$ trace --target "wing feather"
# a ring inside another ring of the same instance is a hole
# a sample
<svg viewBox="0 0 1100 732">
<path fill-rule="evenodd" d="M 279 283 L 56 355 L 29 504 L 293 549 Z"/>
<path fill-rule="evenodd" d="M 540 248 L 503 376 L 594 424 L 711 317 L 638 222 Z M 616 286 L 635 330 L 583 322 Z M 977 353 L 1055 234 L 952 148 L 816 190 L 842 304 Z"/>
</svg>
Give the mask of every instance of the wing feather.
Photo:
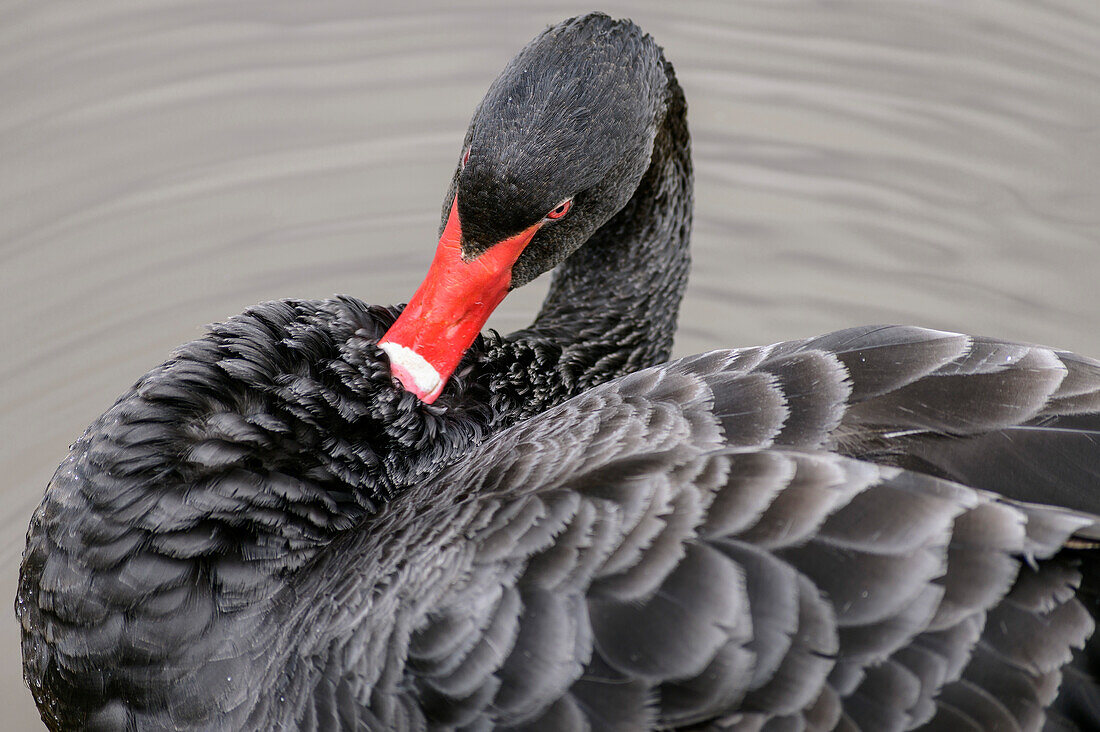
<svg viewBox="0 0 1100 732">
<path fill-rule="evenodd" d="M 424 556 L 446 556 L 452 582 L 410 619 L 410 661 L 388 693 L 427 701 L 428 723 L 516 729 L 635 729 L 712 724 L 722 729 L 984 729 L 993 724 L 1028 730 L 1040 725 L 1071 652 L 1092 632 L 1092 621 L 1076 596 L 1078 575 L 1058 554 L 1067 543 L 1096 530 L 1097 519 L 1071 510 L 1032 505 L 1065 485 L 1085 501 L 1098 465 L 1091 445 L 1100 374 L 1094 363 L 1049 350 L 914 328 L 858 328 L 804 341 L 700 355 L 607 384 L 500 433 L 421 489 L 432 510 L 404 521 L 453 527 Z M 982 457 L 999 457 L 1018 438 L 1017 463 L 983 468 Z M 1031 488 L 998 493 L 999 480 Z M 1039 491 L 1036 476 L 1056 487 Z"/>
</svg>

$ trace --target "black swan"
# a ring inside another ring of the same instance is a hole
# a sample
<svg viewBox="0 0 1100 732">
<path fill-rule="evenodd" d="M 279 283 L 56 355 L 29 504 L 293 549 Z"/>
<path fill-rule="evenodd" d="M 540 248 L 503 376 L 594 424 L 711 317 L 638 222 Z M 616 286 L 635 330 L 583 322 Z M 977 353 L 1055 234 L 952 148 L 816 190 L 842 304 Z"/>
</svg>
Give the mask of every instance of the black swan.
<svg viewBox="0 0 1100 732">
<path fill-rule="evenodd" d="M 473 116 L 445 202 L 440 244 L 431 272 L 405 312 L 348 299 L 265 302 L 213 328 L 136 382 L 72 447 L 30 523 L 17 598 L 25 676 L 45 721 L 52 729 L 457 729 L 1016 730 L 1096 728 L 1095 649 L 1089 646 L 1097 611 L 1100 463 L 1100 364 L 1065 352 L 910 327 L 865 327 L 768 347 L 717 351 L 666 364 L 687 272 L 693 180 L 683 94 L 658 45 L 633 24 L 592 13 L 542 32 L 507 66 Z M 507 337 L 477 333 L 507 291 L 558 265 L 547 300 L 531 327 Z"/>
</svg>

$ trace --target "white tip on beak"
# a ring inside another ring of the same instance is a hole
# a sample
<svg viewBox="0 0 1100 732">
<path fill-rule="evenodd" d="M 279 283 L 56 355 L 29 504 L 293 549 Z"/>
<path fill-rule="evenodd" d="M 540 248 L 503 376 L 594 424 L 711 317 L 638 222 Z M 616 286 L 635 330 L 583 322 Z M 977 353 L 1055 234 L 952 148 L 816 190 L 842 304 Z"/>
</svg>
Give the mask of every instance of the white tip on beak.
<svg viewBox="0 0 1100 732">
<path fill-rule="evenodd" d="M 379 346 L 387 355 L 391 364 L 391 369 L 406 388 L 422 399 L 429 397 L 427 401 L 432 401 L 442 389 L 443 381 L 442 377 L 430 363 L 412 349 L 394 342 L 380 342 Z"/>
</svg>

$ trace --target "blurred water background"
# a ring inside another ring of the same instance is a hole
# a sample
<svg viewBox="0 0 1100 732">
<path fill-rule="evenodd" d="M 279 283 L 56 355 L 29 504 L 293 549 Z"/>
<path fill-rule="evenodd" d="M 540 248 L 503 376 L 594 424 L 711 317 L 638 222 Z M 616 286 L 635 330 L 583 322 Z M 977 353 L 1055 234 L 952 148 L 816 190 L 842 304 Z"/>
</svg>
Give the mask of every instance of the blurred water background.
<svg viewBox="0 0 1100 732">
<path fill-rule="evenodd" d="M 497 71 L 541 27 L 593 7 L 569 2 L 420 2 L 237 0 L 0 0 L 0 659 L 0 697 L 6 730 L 38 729 L 37 714 L 20 677 L 18 632 L 11 606 L 27 520 L 68 444 L 134 380 L 211 323 L 261 300 L 349 293 L 379 304 L 405 301 L 419 281 L 433 253 L 440 205 L 471 112 Z M 601 3 L 609 14 L 633 17 L 665 46 L 688 96 L 697 172 L 693 279 L 682 313 L 677 353 L 782 340 L 868 322 L 910 323 L 1053 345 L 1100 357 L 1100 7 L 1096 0 L 877 0 L 756 2 L 635 0 Z M 546 289 L 541 280 L 510 297 L 489 325 L 507 331 L 527 323 Z"/>
</svg>

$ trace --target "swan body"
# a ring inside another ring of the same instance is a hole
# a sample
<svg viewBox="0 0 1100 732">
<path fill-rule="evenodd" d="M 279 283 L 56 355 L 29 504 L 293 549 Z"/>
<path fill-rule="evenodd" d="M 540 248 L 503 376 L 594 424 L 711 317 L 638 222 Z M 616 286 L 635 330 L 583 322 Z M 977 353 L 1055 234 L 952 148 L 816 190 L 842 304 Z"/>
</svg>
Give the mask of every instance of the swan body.
<svg viewBox="0 0 1100 732">
<path fill-rule="evenodd" d="M 667 360 L 688 267 L 692 172 L 682 91 L 656 43 L 630 23 L 594 14 L 563 22 L 537 37 L 501 75 L 475 115 L 444 205 L 440 249 L 449 276 L 499 258 L 490 282 L 513 288 L 557 266 L 548 300 L 530 328 L 508 336 L 471 334 L 456 346 L 433 329 L 448 305 L 431 276 L 405 311 L 345 299 L 267 302 L 216 326 L 141 379 L 76 442 L 31 520 L 16 606 L 23 632 L 23 672 L 51 729 L 1025 730 L 1091 728 L 1099 699 L 1092 678 L 1100 532 L 1100 363 L 1052 349 L 903 326 L 861 327 L 805 340 Z M 414 351 L 436 371 L 442 387 L 401 371 L 387 342 Z"/>
</svg>

